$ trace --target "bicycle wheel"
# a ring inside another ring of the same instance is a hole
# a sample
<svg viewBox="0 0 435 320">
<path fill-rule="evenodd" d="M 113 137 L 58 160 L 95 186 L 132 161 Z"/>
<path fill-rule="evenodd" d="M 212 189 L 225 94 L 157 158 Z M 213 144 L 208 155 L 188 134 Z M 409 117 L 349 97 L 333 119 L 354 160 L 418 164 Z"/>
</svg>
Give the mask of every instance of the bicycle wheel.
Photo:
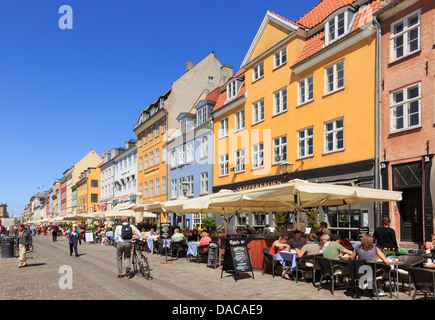
<svg viewBox="0 0 435 320">
<path fill-rule="evenodd" d="M 140 256 L 141 258 L 139 263 L 141 267 L 141 272 L 142 276 L 148 279 L 149 277 L 150 279 L 150 269 L 149 265 L 148 260 L 145 256 L 146 255 L 141 254 Z"/>
<path fill-rule="evenodd" d="M 137 255 L 135 251 L 133 251 L 132 263 L 133 269 L 135 273 L 135 275 L 138 271 L 139 270 L 138 265 L 138 259 Z"/>
</svg>

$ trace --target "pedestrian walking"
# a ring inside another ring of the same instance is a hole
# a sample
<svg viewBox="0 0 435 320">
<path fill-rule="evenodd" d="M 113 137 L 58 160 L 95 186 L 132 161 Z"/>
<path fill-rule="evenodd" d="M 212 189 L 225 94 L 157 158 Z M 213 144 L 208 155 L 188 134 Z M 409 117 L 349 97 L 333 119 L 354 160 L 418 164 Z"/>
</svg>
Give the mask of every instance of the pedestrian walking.
<svg viewBox="0 0 435 320">
<path fill-rule="evenodd" d="M 50 230 L 51 230 L 53 242 L 56 242 L 57 240 L 58 233 L 59 231 L 59 227 L 55 224 L 51 226 Z"/>
<path fill-rule="evenodd" d="M 118 274 L 118 278 L 123 278 L 123 258 L 126 268 L 126 272 L 125 276 L 130 277 L 131 263 L 131 249 L 132 251 L 131 242 L 135 234 L 138 238 L 138 239 L 142 240 L 142 236 L 139 230 L 133 225 L 128 222 L 128 217 L 122 217 L 121 222 L 123 223 L 115 228 L 115 240 L 117 243 L 117 260 Z"/>
<path fill-rule="evenodd" d="M 70 256 L 72 256 L 74 249 L 75 256 L 77 257 L 79 256 L 78 251 L 77 244 L 79 240 L 79 234 L 74 226 L 69 230 L 68 234 L 69 246 L 70 252 Z"/>
<path fill-rule="evenodd" d="M 17 233 L 15 234 L 15 238 L 19 251 L 19 264 L 18 266 L 19 268 L 27 266 L 27 262 L 26 249 L 27 247 L 32 246 L 32 235 L 30 230 L 24 227 L 26 226 L 22 224 L 18 226 Z"/>
</svg>

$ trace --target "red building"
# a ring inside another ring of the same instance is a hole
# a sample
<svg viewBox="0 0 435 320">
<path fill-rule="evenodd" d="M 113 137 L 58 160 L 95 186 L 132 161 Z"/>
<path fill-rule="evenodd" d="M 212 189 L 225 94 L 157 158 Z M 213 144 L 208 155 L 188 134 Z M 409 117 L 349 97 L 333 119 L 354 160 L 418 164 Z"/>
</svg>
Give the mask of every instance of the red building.
<svg viewBox="0 0 435 320">
<path fill-rule="evenodd" d="M 391 227 L 395 229 L 398 241 L 404 247 L 418 247 L 434 232 L 434 219 L 433 204 L 435 200 L 435 172 L 432 168 L 435 150 L 435 108 L 434 101 L 435 33 L 434 8 L 435 0 L 395 0 L 374 14 L 381 27 L 379 49 L 381 65 L 381 73 L 378 80 L 381 102 L 381 142 L 380 146 L 381 164 L 381 179 L 383 189 L 403 191 L 403 200 L 397 204 L 383 204 L 382 216 L 388 216 L 392 221 Z"/>
</svg>

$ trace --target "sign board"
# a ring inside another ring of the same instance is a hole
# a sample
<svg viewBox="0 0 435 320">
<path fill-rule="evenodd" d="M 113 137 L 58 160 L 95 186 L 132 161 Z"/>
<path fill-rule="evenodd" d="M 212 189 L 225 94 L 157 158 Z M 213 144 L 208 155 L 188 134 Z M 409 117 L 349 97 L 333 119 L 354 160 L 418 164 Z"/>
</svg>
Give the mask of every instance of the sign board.
<svg viewBox="0 0 435 320">
<path fill-rule="evenodd" d="M 222 267 L 221 278 L 224 271 L 228 271 L 232 272 L 235 279 L 237 282 L 237 275 L 241 273 L 252 272 L 252 276 L 254 279 L 253 269 L 251 263 L 250 257 L 247 246 L 247 236 L 233 235 L 226 235 L 226 245 L 223 264 Z"/>
<path fill-rule="evenodd" d="M 209 243 L 208 248 L 208 254 L 207 267 L 213 268 L 216 269 L 218 260 L 218 257 L 219 243 L 215 241 L 213 241 Z"/>
<path fill-rule="evenodd" d="M 171 224 L 169 223 L 161 223 L 160 226 L 160 238 L 166 240 L 166 239 L 170 239 L 172 235 Z"/>
<path fill-rule="evenodd" d="M 92 230 L 85 230 L 85 242 L 94 242 L 94 235 Z"/>
<path fill-rule="evenodd" d="M 359 228 L 358 229 L 358 237 L 360 241 L 365 234 L 369 234 L 369 227 L 361 227 Z"/>
</svg>

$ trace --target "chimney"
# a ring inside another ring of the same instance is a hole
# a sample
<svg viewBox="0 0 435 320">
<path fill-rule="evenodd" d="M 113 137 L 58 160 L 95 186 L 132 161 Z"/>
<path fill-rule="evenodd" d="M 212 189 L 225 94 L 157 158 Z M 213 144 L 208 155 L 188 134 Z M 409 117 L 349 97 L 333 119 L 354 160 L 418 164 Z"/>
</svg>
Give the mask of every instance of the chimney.
<svg viewBox="0 0 435 320">
<path fill-rule="evenodd" d="M 186 72 L 187 72 L 191 69 L 192 69 L 194 65 L 193 62 L 189 61 L 186 63 Z"/>
<path fill-rule="evenodd" d="M 126 146 L 126 149 L 130 149 L 129 148 L 134 146 L 136 144 L 135 142 L 130 140 L 131 141 L 127 141 L 125 142 Z"/>
<path fill-rule="evenodd" d="M 109 161 L 111 158 L 111 152 L 106 150 L 105 149 L 102 153 L 103 157 L 105 163 Z"/>
<path fill-rule="evenodd" d="M 220 84 L 223 84 L 227 82 L 233 75 L 233 66 L 232 66 L 225 64 L 221 66 L 221 75 Z"/>
</svg>

